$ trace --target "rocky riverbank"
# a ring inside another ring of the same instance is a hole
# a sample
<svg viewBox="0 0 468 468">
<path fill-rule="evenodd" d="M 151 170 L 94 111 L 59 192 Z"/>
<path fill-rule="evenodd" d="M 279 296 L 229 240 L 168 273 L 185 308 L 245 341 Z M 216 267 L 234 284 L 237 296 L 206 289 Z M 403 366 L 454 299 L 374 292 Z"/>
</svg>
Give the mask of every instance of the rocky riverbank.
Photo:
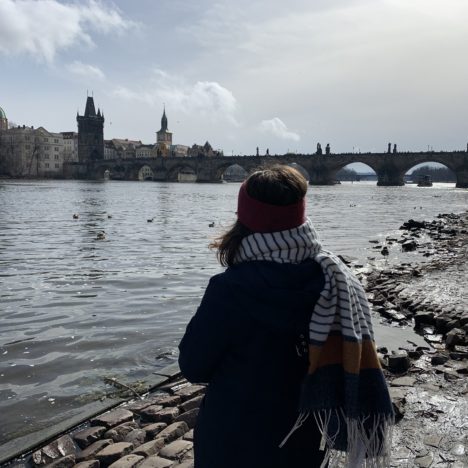
<svg viewBox="0 0 468 468">
<path fill-rule="evenodd" d="M 404 252 L 416 252 L 427 261 L 420 263 L 402 263 L 390 268 L 357 271 L 368 292 L 368 296 L 374 310 L 384 321 L 401 326 L 413 326 L 425 339 L 428 345 L 419 347 L 407 342 L 394 351 L 379 347 L 380 360 L 388 381 L 397 417 L 393 442 L 392 464 L 396 467 L 443 467 L 460 468 L 468 466 L 468 380 L 468 292 L 466 286 L 468 275 L 468 212 L 460 215 L 443 214 L 431 222 L 409 220 L 400 227 L 401 236 L 386 239 L 387 245 L 378 245 L 384 255 L 396 248 Z"/>
<path fill-rule="evenodd" d="M 379 348 L 379 356 L 387 378 L 397 417 L 393 440 L 392 467 L 441 467 L 460 468 L 468 466 L 468 384 L 466 376 L 468 372 L 468 316 L 466 282 L 468 275 L 468 212 L 460 215 L 441 215 L 431 222 L 410 220 L 401 227 L 400 236 L 388 237 L 385 244 L 374 245 L 385 257 L 396 250 L 416 254 L 425 261 L 402 262 L 391 267 L 371 268 L 349 262 L 364 284 L 376 317 L 394 326 L 415 327 L 425 338 L 428 346 L 419 346 L 403 341 L 397 349 Z M 126 468 L 193 467 L 193 428 L 204 388 L 176 378 L 141 399 L 134 400 L 95 418 L 63 435 L 46 446 L 13 462 L 9 467 L 104 468 Z"/>
</svg>

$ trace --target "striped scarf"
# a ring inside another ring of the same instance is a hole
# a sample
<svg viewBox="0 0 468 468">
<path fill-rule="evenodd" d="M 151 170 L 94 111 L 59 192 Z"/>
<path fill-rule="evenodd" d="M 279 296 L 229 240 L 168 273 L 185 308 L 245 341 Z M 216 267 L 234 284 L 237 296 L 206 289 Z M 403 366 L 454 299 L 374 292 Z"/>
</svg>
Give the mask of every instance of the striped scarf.
<svg viewBox="0 0 468 468">
<path fill-rule="evenodd" d="M 312 258 L 321 266 L 325 279 L 325 286 L 312 312 L 309 327 L 309 367 L 302 386 L 299 418 L 280 446 L 285 444 L 294 431 L 298 429 L 312 413 L 322 434 L 321 450 L 327 450 L 322 466 L 337 466 L 381 468 L 390 466 L 389 458 L 392 426 L 394 419 L 393 408 L 375 348 L 369 305 L 363 287 L 348 267 L 336 256 L 330 252 L 323 250 L 309 218 L 303 225 L 280 232 L 251 234 L 243 239 L 235 258 L 235 263 L 250 261 L 272 261 L 280 263 L 299 263 Z"/>
</svg>

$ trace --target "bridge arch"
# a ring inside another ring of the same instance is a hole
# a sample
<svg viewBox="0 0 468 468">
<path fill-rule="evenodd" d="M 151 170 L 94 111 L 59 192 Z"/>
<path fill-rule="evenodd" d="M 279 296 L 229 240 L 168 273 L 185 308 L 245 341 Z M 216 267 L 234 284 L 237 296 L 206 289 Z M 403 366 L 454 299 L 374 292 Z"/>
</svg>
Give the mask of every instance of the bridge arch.
<svg viewBox="0 0 468 468">
<path fill-rule="evenodd" d="M 415 162 L 409 163 L 404 165 L 402 170 L 405 178 L 406 178 L 416 170 L 423 167 L 427 168 L 424 173 L 415 178 L 411 178 L 412 182 L 418 182 L 420 177 L 419 176 L 428 176 L 428 181 L 434 179 L 433 174 L 437 172 L 432 170 L 433 168 L 428 164 L 436 163 L 437 165 L 433 169 L 445 168 L 450 171 L 449 177 L 450 175 L 455 180 L 450 180 L 449 183 L 455 183 L 459 182 L 458 177 L 457 169 L 448 162 L 439 158 L 431 158 L 429 154 L 428 157 L 424 158 L 425 160 L 421 162 Z"/>
<path fill-rule="evenodd" d="M 154 174 L 152 168 L 148 165 L 142 165 L 138 171 L 138 180 L 142 181 L 146 181 L 153 180 Z"/>
<path fill-rule="evenodd" d="M 185 164 L 181 163 L 183 164 L 178 164 L 170 168 L 167 172 L 166 176 L 166 180 L 170 182 L 196 182 L 198 179 L 197 175 L 197 171 L 189 164 Z"/>
<path fill-rule="evenodd" d="M 248 176 L 248 172 L 240 165 L 236 163 L 226 167 L 224 169 L 220 176 L 221 179 L 226 182 L 241 182 L 245 180 Z"/>
</svg>

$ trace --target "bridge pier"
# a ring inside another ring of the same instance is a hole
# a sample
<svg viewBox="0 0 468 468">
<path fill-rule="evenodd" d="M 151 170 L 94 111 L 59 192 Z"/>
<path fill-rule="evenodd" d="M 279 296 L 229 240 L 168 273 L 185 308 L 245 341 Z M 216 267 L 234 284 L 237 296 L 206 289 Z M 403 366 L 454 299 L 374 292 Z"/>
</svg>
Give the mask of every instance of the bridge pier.
<svg viewBox="0 0 468 468">
<path fill-rule="evenodd" d="M 468 169 L 466 170 L 460 170 L 456 172 L 457 181 L 456 183 L 456 187 L 459 188 L 468 188 Z"/>
<path fill-rule="evenodd" d="M 331 170 L 322 166 L 323 167 L 311 168 L 308 170 L 310 178 L 308 183 L 311 185 L 334 185 L 336 181 L 334 175 L 335 173 Z"/>
<path fill-rule="evenodd" d="M 405 185 L 404 178 L 404 174 L 400 170 L 393 166 L 386 166 L 376 171 L 377 175 L 377 186 L 401 186 Z"/>
</svg>

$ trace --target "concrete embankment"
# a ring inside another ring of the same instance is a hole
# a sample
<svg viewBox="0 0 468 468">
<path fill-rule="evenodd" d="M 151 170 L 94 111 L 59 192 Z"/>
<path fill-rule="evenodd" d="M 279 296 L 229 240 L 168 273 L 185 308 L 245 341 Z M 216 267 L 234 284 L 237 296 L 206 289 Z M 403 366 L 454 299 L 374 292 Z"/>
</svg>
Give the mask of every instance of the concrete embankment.
<svg viewBox="0 0 468 468">
<path fill-rule="evenodd" d="M 395 326 L 415 327 L 427 342 L 427 346 L 414 344 L 407 340 L 392 348 L 379 348 L 379 357 L 388 381 L 397 417 L 392 450 L 392 467 L 443 467 L 460 468 L 468 466 L 468 425 L 467 339 L 468 313 L 465 292 L 460 286 L 465 285 L 467 276 L 468 214 L 443 215 L 431 222 L 413 221 L 403 224 L 400 237 L 387 240 L 391 247 L 406 251 L 418 251 L 427 261 L 422 264 L 403 263 L 382 269 L 356 268 L 375 311 L 384 320 Z M 193 428 L 205 387 L 190 384 L 181 378 L 175 365 L 154 389 L 143 398 L 125 402 L 105 413 L 95 415 L 77 425 L 72 423 L 48 432 L 44 437 L 9 452 L 8 458 L 23 454 L 8 465 L 27 468 L 48 466 L 64 468 L 124 468 L 193 467 Z"/>
</svg>

